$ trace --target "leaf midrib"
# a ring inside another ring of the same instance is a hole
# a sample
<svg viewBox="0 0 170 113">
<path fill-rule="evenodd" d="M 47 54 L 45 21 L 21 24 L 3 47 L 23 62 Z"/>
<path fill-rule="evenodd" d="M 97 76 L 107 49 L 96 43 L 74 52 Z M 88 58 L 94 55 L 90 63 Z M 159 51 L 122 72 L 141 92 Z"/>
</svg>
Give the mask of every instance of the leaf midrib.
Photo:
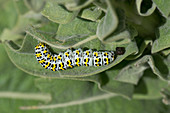
<svg viewBox="0 0 170 113">
<path fill-rule="evenodd" d="M 118 96 L 112 93 L 108 93 L 110 94 L 105 94 L 98 96 L 87 98 L 85 99 L 72 101 L 64 103 L 56 104 L 47 105 L 35 106 L 26 106 L 20 107 L 20 109 L 24 110 L 28 110 L 31 109 L 29 110 L 34 109 L 49 109 L 60 108 L 72 106 L 76 105 L 80 105 L 83 104 L 97 101 L 105 99 L 108 99 L 114 96 Z"/>
</svg>

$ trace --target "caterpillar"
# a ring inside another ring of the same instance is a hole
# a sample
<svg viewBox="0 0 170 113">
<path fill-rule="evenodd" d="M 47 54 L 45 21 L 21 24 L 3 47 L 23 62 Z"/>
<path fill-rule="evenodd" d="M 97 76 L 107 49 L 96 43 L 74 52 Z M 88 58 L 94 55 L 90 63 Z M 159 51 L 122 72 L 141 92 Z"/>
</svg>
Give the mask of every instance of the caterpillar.
<svg viewBox="0 0 170 113">
<path fill-rule="evenodd" d="M 72 68 L 76 66 L 94 66 L 96 67 L 110 64 L 112 62 L 115 60 L 115 55 L 114 51 L 101 51 L 103 52 L 97 51 L 93 51 L 90 49 L 84 51 L 80 48 L 73 51 L 71 49 L 67 49 L 64 53 L 60 52 L 59 54 L 52 54 L 49 50 L 46 44 L 44 43 L 39 43 L 35 48 L 35 55 L 37 60 L 45 69 L 49 69 L 53 71 L 65 70 L 69 68 Z"/>
</svg>

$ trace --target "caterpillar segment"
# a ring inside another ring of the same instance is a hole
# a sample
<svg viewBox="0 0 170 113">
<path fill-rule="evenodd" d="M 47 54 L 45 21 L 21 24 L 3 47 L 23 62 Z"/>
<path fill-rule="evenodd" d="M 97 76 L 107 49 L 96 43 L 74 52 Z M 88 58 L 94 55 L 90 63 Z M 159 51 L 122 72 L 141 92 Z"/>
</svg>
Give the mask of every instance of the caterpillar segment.
<svg viewBox="0 0 170 113">
<path fill-rule="evenodd" d="M 64 51 L 64 61 L 65 59 L 64 65 L 68 68 L 73 68 L 74 67 L 74 63 L 73 54 L 71 49 L 67 49 L 65 53 Z"/>
<path fill-rule="evenodd" d="M 53 57 L 53 62 L 57 64 L 58 60 L 58 55 L 54 54 Z"/>
<path fill-rule="evenodd" d="M 58 70 L 66 70 L 67 68 L 67 67 L 64 62 L 60 61 L 58 63 Z"/>
<path fill-rule="evenodd" d="M 42 59 L 43 57 L 42 58 L 42 53 L 38 51 L 39 52 L 35 52 L 35 55 L 37 59 Z"/>
<path fill-rule="evenodd" d="M 72 50 L 71 49 L 67 49 L 65 53 L 64 51 L 64 56 L 65 60 L 67 58 L 72 58 L 73 57 L 72 54 Z"/>
<path fill-rule="evenodd" d="M 74 65 L 80 67 L 78 66 L 82 66 L 83 58 L 81 57 L 75 57 L 75 60 Z"/>
<path fill-rule="evenodd" d="M 103 65 L 107 65 L 111 63 L 111 61 L 113 61 L 112 53 L 113 55 L 113 53 L 105 51 L 106 52 L 102 52 L 102 55 Z"/>
<path fill-rule="evenodd" d="M 53 71 L 58 71 L 58 64 L 51 64 L 50 70 Z"/>
<path fill-rule="evenodd" d="M 74 61 L 74 65 L 80 67 L 78 66 L 82 66 L 83 60 L 82 54 L 83 54 L 82 48 L 81 50 L 80 48 L 74 51 L 73 52 Z"/>
<path fill-rule="evenodd" d="M 57 60 L 60 61 L 64 61 L 63 57 L 63 53 L 60 52 L 57 56 Z"/>
<path fill-rule="evenodd" d="M 83 65 L 86 66 L 92 66 L 92 59 L 93 61 L 92 56 L 92 50 L 90 49 L 83 52 Z"/>
<path fill-rule="evenodd" d="M 63 53 L 61 52 L 58 54 L 52 54 L 47 47 L 47 45 L 43 43 L 39 43 L 35 48 L 35 55 L 37 60 L 44 68 L 49 69 L 52 71 L 54 71 L 65 70 L 69 68 L 73 68 L 75 66 L 94 66 L 96 67 L 110 64 L 112 62 L 115 60 L 115 53 L 112 51 L 108 52 L 110 51 L 99 52 L 101 51 L 92 51 L 91 49 L 83 51 L 81 48 L 77 49 L 73 51 L 70 49 L 68 49 L 64 52 Z"/>
<path fill-rule="evenodd" d="M 58 63 L 56 63 L 56 61 L 54 60 L 51 62 L 51 66 L 50 69 L 51 71 L 58 71 Z M 54 58 L 53 58 L 54 59 Z"/>
<path fill-rule="evenodd" d="M 111 53 L 111 61 L 109 62 L 113 62 L 115 59 L 115 54 L 112 50 Z"/>
<path fill-rule="evenodd" d="M 37 59 L 38 62 L 42 65 L 46 64 L 45 63 L 45 60 L 43 59 L 39 59 L 41 60 Z"/>
<path fill-rule="evenodd" d="M 40 64 L 43 64 L 45 62 L 42 55 L 41 51 L 35 51 L 35 55 L 37 60 Z"/>
<path fill-rule="evenodd" d="M 93 63 L 95 67 L 102 66 L 102 53 L 100 52 L 94 51 L 93 54 Z"/>
<path fill-rule="evenodd" d="M 46 69 L 50 69 L 51 67 L 51 62 L 46 61 L 42 66 Z"/>
<path fill-rule="evenodd" d="M 44 51 L 45 49 L 48 50 L 47 46 L 45 46 L 47 45 L 43 43 L 39 43 L 35 48 L 35 51 Z"/>
<path fill-rule="evenodd" d="M 73 56 L 76 57 L 82 57 L 82 53 L 83 53 L 82 49 L 78 48 L 78 49 L 73 51 Z"/>
<path fill-rule="evenodd" d="M 71 58 L 66 58 L 65 61 L 65 66 L 68 68 L 73 68 L 74 66 L 74 60 Z"/>
</svg>

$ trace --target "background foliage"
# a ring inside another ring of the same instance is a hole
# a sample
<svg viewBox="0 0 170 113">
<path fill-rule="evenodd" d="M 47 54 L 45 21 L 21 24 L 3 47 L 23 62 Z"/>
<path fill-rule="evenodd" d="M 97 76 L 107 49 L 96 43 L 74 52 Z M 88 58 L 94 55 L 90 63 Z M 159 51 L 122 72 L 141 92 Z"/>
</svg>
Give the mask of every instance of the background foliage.
<svg viewBox="0 0 170 113">
<path fill-rule="evenodd" d="M 170 34 L 170 1 L 168 0 L 47 0 L 0 0 L 0 49 L 1 53 L 0 60 L 0 112 L 5 113 L 21 113 L 19 112 L 38 113 L 71 113 L 69 112 L 88 113 L 96 112 L 101 113 L 120 113 L 124 112 L 131 113 L 170 113 L 170 103 Z M 34 55 L 34 47 L 40 42 L 46 43 L 52 48 L 50 48 L 55 54 L 68 48 L 89 48 L 99 50 L 115 50 L 116 47 L 125 47 L 126 50 L 125 54 L 117 56 L 114 62 L 109 65 L 100 67 L 77 67 L 63 71 L 54 72 L 44 69 L 38 64 Z"/>
</svg>

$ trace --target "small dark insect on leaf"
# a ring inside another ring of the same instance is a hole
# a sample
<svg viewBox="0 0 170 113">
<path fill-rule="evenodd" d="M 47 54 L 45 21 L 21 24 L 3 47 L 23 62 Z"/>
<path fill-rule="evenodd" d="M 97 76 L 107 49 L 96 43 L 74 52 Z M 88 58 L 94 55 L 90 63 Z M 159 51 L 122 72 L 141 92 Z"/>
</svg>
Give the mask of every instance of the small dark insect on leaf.
<svg viewBox="0 0 170 113">
<path fill-rule="evenodd" d="M 116 47 L 116 54 L 119 55 L 123 55 L 125 52 L 125 48 L 123 47 Z"/>
</svg>

